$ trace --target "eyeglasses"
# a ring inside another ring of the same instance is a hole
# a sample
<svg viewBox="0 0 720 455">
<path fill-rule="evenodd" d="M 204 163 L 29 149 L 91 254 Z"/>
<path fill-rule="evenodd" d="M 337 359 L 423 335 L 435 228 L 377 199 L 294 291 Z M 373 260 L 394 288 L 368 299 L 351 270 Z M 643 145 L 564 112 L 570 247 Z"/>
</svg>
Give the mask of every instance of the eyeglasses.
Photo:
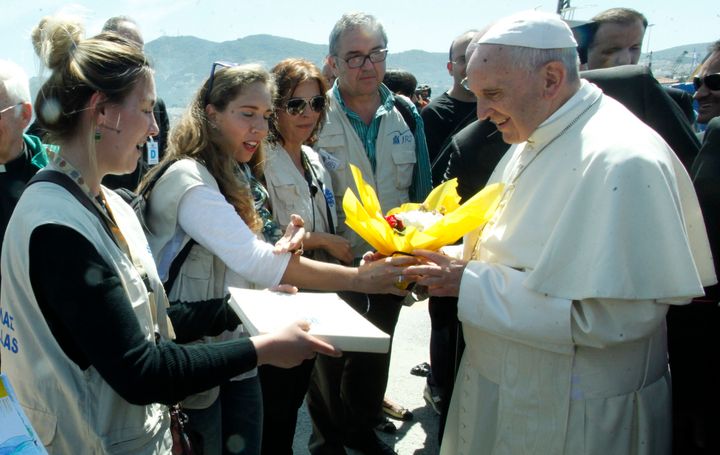
<svg viewBox="0 0 720 455">
<path fill-rule="evenodd" d="M 466 77 L 461 80 L 460 84 L 465 90 L 470 91 L 471 91 L 470 86 L 469 88 L 468 78 Z"/>
<path fill-rule="evenodd" d="M 213 88 L 216 70 L 217 67 L 228 68 L 237 66 L 239 64 L 225 61 L 217 61 L 212 64 L 210 76 L 208 80 L 208 87 L 205 93 L 204 100 L 204 106 L 207 106 L 209 103 L 209 99 Z"/>
<path fill-rule="evenodd" d="M 2 109 L 1 111 L 0 109 L 0 121 L 2 118 L 2 114 L 16 107 L 20 106 L 24 104 L 23 102 L 20 102 Z"/>
<path fill-rule="evenodd" d="M 359 68 L 363 66 L 368 59 L 373 63 L 378 63 L 383 61 L 387 58 L 388 49 L 379 49 L 381 50 L 374 51 L 367 55 L 359 55 L 351 57 L 346 59 L 342 58 L 346 63 L 349 68 Z"/>
<path fill-rule="evenodd" d="M 324 109 L 326 104 L 326 98 L 322 95 L 317 95 L 310 98 L 297 98 L 299 97 L 290 98 L 285 104 L 285 109 L 288 114 L 295 116 L 303 113 L 309 104 L 311 110 L 317 113 L 321 113 Z"/>
<path fill-rule="evenodd" d="M 459 56 L 461 57 L 457 57 L 457 59 L 453 61 L 451 59 L 450 63 L 451 63 L 454 65 L 464 65 L 467 63 L 465 57 L 463 56 Z"/>
<path fill-rule="evenodd" d="M 695 90 L 699 90 L 704 84 L 709 90 L 720 90 L 720 73 L 715 73 L 701 77 L 693 77 L 693 83 Z"/>
</svg>

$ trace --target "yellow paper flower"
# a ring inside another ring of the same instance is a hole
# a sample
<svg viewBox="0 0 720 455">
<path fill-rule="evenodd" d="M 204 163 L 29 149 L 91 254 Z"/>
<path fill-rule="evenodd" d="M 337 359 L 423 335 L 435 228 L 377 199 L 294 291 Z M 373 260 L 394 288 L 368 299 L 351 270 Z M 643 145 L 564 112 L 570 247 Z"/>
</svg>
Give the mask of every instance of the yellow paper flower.
<svg viewBox="0 0 720 455">
<path fill-rule="evenodd" d="M 438 221 L 421 231 L 412 226 L 407 226 L 401 233 L 392 228 L 381 211 L 381 207 L 376 194 L 372 187 L 365 182 L 359 169 L 351 164 L 351 169 L 358 192 L 358 197 L 348 188 L 343 196 L 343 206 L 346 216 L 346 224 L 379 252 L 385 255 L 391 255 L 397 252 L 410 253 L 415 249 L 437 250 L 443 246 L 452 244 L 467 233 L 487 222 L 492 216 L 501 197 L 503 185 L 499 183 L 488 186 L 460 206 L 456 189 L 457 183 L 455 178 L 435 187 L 422 204 L 408 203 L 389 211 L 386 215 L 394 215 L 399 213 L 419 210 L 436 211 L 443 215 Z"/>
</svg>

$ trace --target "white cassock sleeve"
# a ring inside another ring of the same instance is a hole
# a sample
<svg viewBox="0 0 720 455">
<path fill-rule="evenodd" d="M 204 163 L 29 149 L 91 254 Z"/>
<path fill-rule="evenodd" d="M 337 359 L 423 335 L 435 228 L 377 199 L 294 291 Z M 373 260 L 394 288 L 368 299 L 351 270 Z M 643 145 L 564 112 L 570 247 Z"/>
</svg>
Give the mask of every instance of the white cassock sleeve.
<svg viewBox="0 0 720 455">
<path fill-rule="evenodd" d="M 524 283 L 528 273 L 499 264 L 471 261 L 467 266 L 462 278 L 459 296 L 458 315 L 461 321 L 493 334 L 535 347 L 565 354 L 571 353 L 575 346 L 603 347 L 645 338 L 653 334 L 664 320 L 669 305 L 650 300 L 591 299 L 576 301 L 542 294 L 526 288 Z"/>
</svg>

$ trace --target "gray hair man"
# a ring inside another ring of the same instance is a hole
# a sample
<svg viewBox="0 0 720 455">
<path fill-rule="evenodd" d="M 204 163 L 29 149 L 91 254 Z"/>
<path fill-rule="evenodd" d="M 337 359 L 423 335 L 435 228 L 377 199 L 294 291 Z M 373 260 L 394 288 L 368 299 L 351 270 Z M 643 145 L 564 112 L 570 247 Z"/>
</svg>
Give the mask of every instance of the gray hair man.
<svg viewBox="0 0 720 455">
<path fill-rule="evenodd" d="M 459 295 L 458 309 L 466 344 L 448 416 L 441 454 L 551 453 L 556 454 L 601 453 L 670 454 L 670 397 L 664 317 L 670 305 L 682 304 L 703 293 L 702 285 L 716 282 L 706 234 L 692 185 L 677 157 L 654 131 L 592 84 L 578 78 L 576 44 L 569 27 L 556 15 L 526 11 L 499 21 L 479 39 L 468 63 L 468 86 L 478 98 L 478 117 L 495 123 L 505 142 L 514 144 L 498 164 L 489 182 L 504 184 L 504 193 L 491 221 L 465 238 L 463 260 L 431 252 L 415 252 L 434 263 L 407 268 L 406 276 L 428 286 L 433 295 Z"/>
<path fill-rule="evenodd" d="M 28 78 L 24 71 L 17 65 L 7 60 L 0 60 L 0 240 L 3 238 L 8 221 L 23 190 L 25 185 L 36 172 L 47 164 L 47 159 L 44 146 L 38 137 L 23 133 L 30 123 L 33 111 L 30 96 Z"/>
<path fill-rule="evenodd" d="M 328 64 L 338 79 L 328 93 L 329 104 L 326 122 L 316 144 L 325 166 L 331 174 L 334 197 L 340 201 L 348 188 L 357 191 L 352 177 L 350 163 L 359 168 L 365 181 L 375 189 L 383 212 L 409 201 L 422 201 L 431 190 L 430 168 L 422 120 L 413 105 L 402 97 L 395 97 L 383 83 L 388 40 L 382 24 L 373 16 L 363 13 L 352 13 L 341 16 L 330 34 Z M 308 408 L 313 421 L 313 432 L 310 443 L 310 453 L 344 453 L 343 445 L 368 454 L 394 454 L 394 450 L 379 439 L 373 430 L 380 416 L 388 375 L 390 354 L 347 353 L 340 359 L 317 358 L 316 371 L 308 393 Z M 349 303 L 380 329 L 393 335 L 402 302 L 395 296 L 354 294 L 344 296 Z M 338 212 L 337 233 L 350 241 L 356 261 L 372 248 L 344 224 L 344 213 Z"/>
</svg>

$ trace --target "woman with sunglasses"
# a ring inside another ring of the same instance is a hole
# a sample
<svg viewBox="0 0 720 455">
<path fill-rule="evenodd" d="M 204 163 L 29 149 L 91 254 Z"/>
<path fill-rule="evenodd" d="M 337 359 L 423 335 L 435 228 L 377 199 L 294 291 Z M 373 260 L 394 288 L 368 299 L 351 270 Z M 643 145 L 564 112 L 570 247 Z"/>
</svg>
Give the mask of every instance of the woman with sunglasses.
<svg viewBox="0 0 720 455">
<path fill-rule="evenodd" d="M 169 292 L 171 299 L 186 301 L 223 297 L 229 286 L 263 288 L 284 284 L 319 290 L 349 289 L 372 293 L 404 293 L 393 286 L 401 272 L 400 266 L 410 263 L 406 258 L 390 258 L 353 268 L 311 260 L 288 251 L 301 252 L 303 230 L 301 217 L 293 217 L 287 234 L 275 246 L 261 239 L 269 220 L 262 218 L 263 189 L 254 177 L 260 173 L 256 164 L 262 162 L 263 142 L 268 132 L 268 122 L 272 115 L 275 85 L 269 73 L 255 65 L 240 66 L 216 63 L 178 124 L 171 132 L 166 160 L 175 160 L 157 181 L 149 197 L 147 214 L 149 241 L 161 277 L 167 276 L 174 260 L 191 239 L 195 242 L 179 268 L 179 272 Z M 253 376 L 224 383 L 219 391 L 215 389 L 184 403 L 189 415 L 189 426 L 203 435 L 206 454 L 227 453 L 256 454 L 260 452 L 262 405 L 258 379 Z M 146 176 L 141 188 L 164 166 L 159 165 Z M 256 168 L 255 175 L 250 170 L 251 164 Z"/>
<path fill-rule="evenodd" d="M 13 384 L 18 399 L 48 454 L 169 454 L 173 444 L 168 406 L 264 363 L 293 367 L 317 352 L 336 352 L 332 347 L 306 334 L 308 324 L 295 324 L 280 333 L 230 341 L 220 345 L 180 345 L 170 341 L 215 334 L 239 324 L 223 299 L 168 305 L 143 229 L 131 208 L 122 199 L 99 183 L 105 175 L 133 172 L 143 143 L 159 131 L 152 112 L 156 97 L 152 69 L 138 46 L 111 32 L 84 39 L 81 24 L 63 19 L 45 18 L 32 34 L 51 73 L 36 99 L 38 121 L 60 148 L 49 153 L 50 163 L 25 190 L 8 225 L 2 255 L 2 316 L 7 323 L 2 333 L 13 340 L 2 349 L 2 368 Z"/>
<path fill-rule="evenodd" d="M 302 59 L 286 59 L 277 64 L 272 70 L 279 92 L 275 100 L 275 114 L 271 122 L 264 176 L 275 220 L 281 225 L 289 224 L 292 214 L 300 214 L 305 221 L 304 256 L 318 260 L 351 264 L 353 257 L 349 242 L 342 237 L 334 234 L 337 221 L 330 177 L 319 156 L 308 144 L 313 143 L 324 121 L 327 85 L 319 69 L 309 61 Z M 264 414 L 264 428 L 262 450 L 263 455 L 278 455 L 291 454 L 298 412 L 307 390 L 315 359 L 309 359 L 293 369 L 258 368 L 262 387 Z"/>
</svg>

